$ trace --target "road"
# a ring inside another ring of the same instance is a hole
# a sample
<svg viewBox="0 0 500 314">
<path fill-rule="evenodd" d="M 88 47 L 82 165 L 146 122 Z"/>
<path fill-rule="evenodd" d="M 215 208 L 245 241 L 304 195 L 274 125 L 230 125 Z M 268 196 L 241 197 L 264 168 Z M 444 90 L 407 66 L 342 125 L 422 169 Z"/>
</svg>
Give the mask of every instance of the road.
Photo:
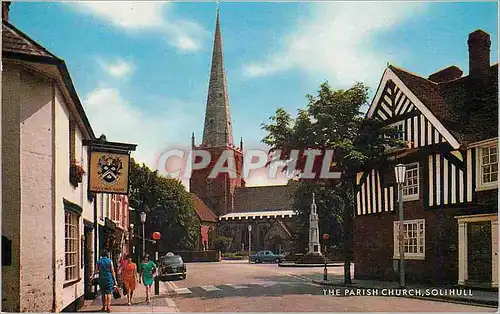
<svg viewBox="0 0 500 314">
<path fill-rule="evenodd" d="M 354 312 L 368 311 L 373 312 L 495 312 L 494 309 L 451 303 L 403 298 L 375 296 L 356 296 L 342 297 L 325 295 L 324 291 L 325 287 L 311 283 L 311 279 L 319 279 L 323 277 L 323 268 L 297 268 L 279 267 L 275 264 L 250 264 L 246 261 L 224 261 L 220 263 L 188 263 L 188 274 L 186 280 L 175 280 L 163 282 L 162 291 L 168 291 L 167 295 L 175 304 L 180 312 L 341 312 L 345 311 Z M 328 276 L 343 276 L 343 267 L 330 267 Z"/>
</svg>

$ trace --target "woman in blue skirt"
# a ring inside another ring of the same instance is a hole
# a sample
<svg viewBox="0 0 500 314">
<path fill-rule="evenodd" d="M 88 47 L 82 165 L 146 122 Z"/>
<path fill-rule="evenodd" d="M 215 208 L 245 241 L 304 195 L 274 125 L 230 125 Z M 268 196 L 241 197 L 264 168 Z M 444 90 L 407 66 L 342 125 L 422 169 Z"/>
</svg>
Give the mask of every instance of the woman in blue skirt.
<svg viewBox="0 0 500 314">
<path fill-rule="evenodd" d="M 99 283 L 102 299 L 103 306 L 101 310 L 103 311 L 110 312 L 111 297 L 115 286 L 116 286 L 116 277 L 112 261 L 109 257 L 109 253 L 107 251 L 103 251 L 100 258 L 97 263 L 97 270 L 99 273 Z"/>
</svg>

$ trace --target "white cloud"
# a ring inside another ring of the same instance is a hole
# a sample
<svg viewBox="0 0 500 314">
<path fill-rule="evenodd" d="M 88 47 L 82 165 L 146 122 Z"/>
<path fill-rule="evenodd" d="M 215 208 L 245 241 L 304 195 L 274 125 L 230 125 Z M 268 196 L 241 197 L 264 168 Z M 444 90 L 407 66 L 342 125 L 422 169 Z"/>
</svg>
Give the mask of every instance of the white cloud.
<svg viewBox="0 0 500 314">
<path fill-rule="evenodd" d="M 118 58 L 113 62 L 106 62 L 100 59 L 98 61 L 102 69 L 110 75 L 117 78 L 123 78 L 130 74 L 133 70 L 133 67 L 131 63 Z"/>
<path fill-rule="evenodd" d="M 113 87 L 101 86 L 88 93 L 83 101 L 85 109 L 96 135 L 105 134 L 108 140 L 112 141 L 138 144 L 137 149 L 133 154 L 134 158 L 139 162 L 144 162 L 152 168 L 156 167 L 159 155 L 165 150 L 175 145 L 190 146 L 190 137 L 193 125 L 202 121 L 202 117 L 192 113 L 197 106 L 177 100 L 164 100 L 157 107 L 162 108 L 155 112 L 147 112 L 135 107 L 121 95 L 121 91 Z"/>
<path fill-rule="evenodd" d="M 249 64 L 244 67 L 244 75 L 255 77 L 271 75 L 291 69 L 298 69 L 311 73 L 322 74 L 332 81 L 350 84 L 356 81 L 371 83 L 378 81 L 383 69 L 388 61 L 380 51 L 380 47 L 383 43 L 373 41 L 374 36 L 390 30 L 425 9 L 427 4 L 423 3 L 387 2 L 357 2 L 343 3 L 315 3 L 313 9 L 311 17 L 297 23 L 297 30 L 286 37 L 279 51 L 263 61 Z"/>
<path fill-rule="evenodd" d="M 87 14 L 92 15 L 103 20 L 107 21 L 114 26 L 129 31 L 154 31 L 165 36 L 169 44 L 174 46 L 184 52 L 190 52 L 199 50 L 203 39 L 208 33 L 200 26 L 192 21 L 176 18 L 172 16 L 170 3 L 157 1 L 151 2 L 146 1 L 134 2 L 87 1 L 76 1 L 74 2 L 63 2 L 72 6 L 81 12 Z"/>
</svg>

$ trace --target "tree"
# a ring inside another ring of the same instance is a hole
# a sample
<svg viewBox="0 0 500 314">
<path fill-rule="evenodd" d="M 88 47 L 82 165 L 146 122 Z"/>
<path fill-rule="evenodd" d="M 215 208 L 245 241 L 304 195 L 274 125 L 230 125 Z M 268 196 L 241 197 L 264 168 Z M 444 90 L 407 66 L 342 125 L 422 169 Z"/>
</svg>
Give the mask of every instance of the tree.
<svg viewBox="0 0 500 314">
<path fill-rule="evenodd" d="M 213 245 L 215 249 L 215 250 L 223 252 L 223 253 L 228 251 L 232 243 L 233 238 L 220 235 L 217 235 L 214 240 Z"/>
<path fill-rule="evenodd" d="M 300 150 L 296 170 L 303 173 L 305 160 L 304 151 L 310 149 L 333 150 L 334 162 L 330 167 L 341 171 L 341 178 L 337 180 L 330 179 L 322 181 L 319 177 L 312 181 L 313 184 L 323 183 L 326 189 L 333 191 L 342 201 L 343 209 L 341 214 L 334 214 L 343 227 L 344 267 L 344 283 L 351 283 L 350 267 L 352 252 L 352 224 L 354 216 L 355 196 L 357 192 L 356 179 L 356 174 L 363 169 L 375 168 L 388 161 L 385 152 L 387 146 L 403 147 L 404 143 L 394 139 L 398 131 L 394 128 L 383 126 L 381 121 L 363 118 L 361 108 L 367 104 L 368 94 L 368 88 L 361 83 L 357 83 L 347 90 L 333 90 L 326 81 L 321 85 L 317 96 L 307 95 L 308 103 L 306 109 L 300 109 L 295 119 L 282 108 L 277 109 L 269 124 L 262 124 L 262 128 L 268 133 L 262 142 L 270 146 L 270 152 L 281 151 L 277 158 L 283 160 L 288 160 L 292 157 L 291 150 Z M 315 159 L 315 165 L 322 165 L 321 157 Z M 318 172 L 317 166 L 314 171 Z"/>
<path fill-rule="evenodd" d="M 145 165 L 139 165 L 133 159 L 131 163 L 130 180 L 130 201 L 131 206 L 141 211 L 145 210 L 148 214 L 146 225 L 147 234 L 145 238 L 150 238 L 153 232 L 158 231 L 163 235 L 158 244 L 159 251 L 163 252 L 173 250 L 197 249 L 200 241 L 200 221 L 195 210 L 195 205 L 189 194 L 179 179 L 166 178 L 158 175 L 157 171 L 152 171 Z"/>
<path fill-rule="evenodd" d="M 344 206 L 343 200 L 338 195 L 337 190 L 329 188 L 327 182 L 299 182 L 296 190 L 294 194 L 293 210 L 297 212 L 296 225 L 296 233 L 299 237 L 295 239 L 295 247 L 300 250 L 306 249 L 308 243 L 309 221 L 313 191 L 315 194 L 315 202 L 317 206 L 317 211 L 319 218 L 319 226 L 320 234 L 328 233 L 333 243 L 338 244 L 342 238 L 342 223 L 340 219 Z"/>
</svg>

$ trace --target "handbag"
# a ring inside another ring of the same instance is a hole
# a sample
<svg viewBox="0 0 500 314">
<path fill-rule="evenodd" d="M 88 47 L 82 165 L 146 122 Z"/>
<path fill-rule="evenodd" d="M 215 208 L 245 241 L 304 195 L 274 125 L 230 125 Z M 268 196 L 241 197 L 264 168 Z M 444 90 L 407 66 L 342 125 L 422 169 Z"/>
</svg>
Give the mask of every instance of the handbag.
<svg viewBox="0 0 500 314">
<path fill-rule="evenodd" d="M 122 283 L 122 286 L 123 294 L 126 295 L 128 294 L 128 291 L 126 286 L 125 283 Z"/>
<path fill-rule="evenodd" d="M 113 297 L 114 299 L 118 299 L 121 298 L 121 294 L 118 288 L 115 286 L 113 290 Z"/>
<path fill-rule="evenodd" d="M 94 286 L 98 285 L 99 283 L 99 274 L 97 273 L 95 274 L 90 277 L 91 281 L 91 285 Z"/>
</svg>

